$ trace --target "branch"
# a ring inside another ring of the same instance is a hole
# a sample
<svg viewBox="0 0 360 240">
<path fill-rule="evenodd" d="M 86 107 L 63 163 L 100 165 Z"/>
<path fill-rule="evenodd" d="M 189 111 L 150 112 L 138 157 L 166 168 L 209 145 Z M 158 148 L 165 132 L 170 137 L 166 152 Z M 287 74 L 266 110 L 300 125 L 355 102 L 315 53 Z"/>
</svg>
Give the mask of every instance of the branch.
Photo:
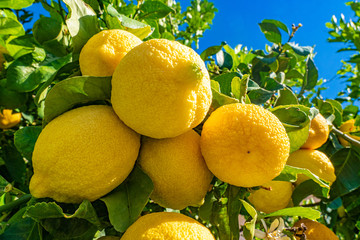
<svg viewBox="0 0 360 240">
<path fill-rule="evenodd" d="M 340 136 L 353 145 L 359 148 L 360 148 L 360 141 L 358 141 L 352 138 L 348 135 L 337 129 L 333 126 L 332 129 L 332 133 L 333 131 L 336 135 Z"/>
<path fill-rule="evenodd" d="M 0 207 L 0 213 L 11 210 L 16 207 L 24 203 L 28 202 L 31 198 L 32 197 L 31 194 L 28 194 L 24 195 L 18 199 L 16 200 L 1 206 Z"/>
</svg>

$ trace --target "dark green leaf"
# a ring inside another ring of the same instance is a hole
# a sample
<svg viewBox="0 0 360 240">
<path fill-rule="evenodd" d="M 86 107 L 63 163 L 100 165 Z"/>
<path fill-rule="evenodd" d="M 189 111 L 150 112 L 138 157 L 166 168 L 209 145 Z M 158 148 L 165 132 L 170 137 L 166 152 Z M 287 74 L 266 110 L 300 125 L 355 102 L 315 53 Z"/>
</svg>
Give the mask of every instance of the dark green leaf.
<svg viewBox="0 0 360 240">
<path fill-rule="evenodd" d="M 266 90 L 262 88 L 261 88 L 254 90 L 250 91 L 248 95 L 252 103 L 256 104 L 258 105 L 263 104 L 267 101 L 273 96 L 274 92 Z"/>
<path fill-rule="evenodd" d="M 331 160 L 335 168 L 336 179 L 332 186 L 330 193 L 331 198 L 334 199 L 338 197 L 342 196 L 350 192 L 351 192 L 360 187 L 360 180 L 359 176 L 360 168 L 360 158 L 359 154 L 355 151 L 351 149 L 347 148 L 342 148 L 331 157 Z"/>
<path fill-rule="evenodd" d="M 95 77 L 83 76 L 79 77 L 69 78 L 60 82 L 53 87 L 49 92 L 45 101 L 44 120 L 46 124 L 56 117 L 69 110 L 78 104 L 83 104 L 83 103 L 101 100 L 106 100 L 110 99 L 111 85 L 110 81 L 110 77 Z"/>
<path fill-rule="evenodd" d="M 230 54 L 221 50 L 222 51 L 220 51 L 216 53 L 216 57 L 217 63 L 220 68 L 224 68 L 231 69 L 233 65 L 233 59 Z"/>
<path fill-rule="evenodd" d="M 269 91 L 277 91 L 285 88 L 285 85 L 280 83 L 276 80 L 272 78 L 268 77 L 265 81 L 263 85 L 263 88 Z"/>
<path fill-rule="evenodd" d="M 121 232 L 125 232 L 130 225 L 137 220 L 145 206 L 151 193 L 153 189 L 153 184 L 151 180 L 140 168 L 136 166 L 125 182 L 124 182 L 111 193 L 100 199 L 106 203 L 109 214 L 109 218 L 111 223 L 117 231 Z"/>
<path fill-rule="evenodd" d="M 35 0 L 20 0 L 22 1 L 16 0 L 1 0 L 0 3 L 0 8 L 18 9 L 20 9 L 28 7 L 32 5 L 34 1 Z"/>
<path fill-rule="evenodd" d="M 304 78 L 303 74 L 301 74 L 298 70 L 294 69 L 289 70 L 286 74 L 286 78 L 289 79 L 295 78 L 302 79 Z"/>
<path fill-rule="evenodd" d="M 96 14 L 92 8 L 81 0 L 62 0 L 67 6 L 71 15 L 66 19 L 66 23 L 71 36 L 72 36 L 73 49 L 74 53 L 80 53 L 82 48 L 91 37 L 100 31 L 98 24 L 97 18 Z"/>
<path fill-rule="evenodd" d="M 226 42 L 222 42 L 221 44 L 216 46 L 212 46 L 204 50 L 200 55 L 203 61 L 207 60 L 207 58 L 213 55 L 214 55 L 220 51 L 225 44 L 226 46 Z"/>
<path fill-rule="evenodd" d="M 2 146 L 2 150 L 4 154 L 3 158 L 5 162 L 6 167 L 11 176 L 13 180 L 20 184 L 24 184 L 25 183 L 26 175 L 26 164 L 21 155 L 13 145 L 11 144 L 12 145 L 8 145 Z"/>
<path fill-rule="evenodd" d="M 154 19 L 158 19 L 166 17 L 168 14 L 173 13 L 174 13 L 174 10 L 165 4 L 159 1 L 153 0 L 148 0 L 141 4 L 139 8 L 140 12 L 139 18 L 142 19 L 147 19 L 145 18 Z"/>
<path fill-rule="evenodd" d="M 307 62 L 306 63 L 306 70 L 303 86 L 305 90 L 310 90 L 314 89 L 317 83 L 318 79 L 318 70 L 316 67 L 312 58 L 308 58 Z"/>
<path fill-rule="evenodd" d="M 273 43 L 280 44 L 281 44 L 281 34 L 278 28 L 274 23 L 267 22 L 266 22 L 259 23 L 259 25 L 261 30 L 264 34 L 267 40 Z"/>
<path fill-rule="evenodd" d="M 205 199 L 204 204 L 200 206 L 199 211 L 199 217 L 204 221 L 210 221 L 210 220 L 212 213 L 213 203 L 218 200 L 214 197 L 214 193 L 212 190 L 210 193 L 209 191 L 205 197 Z"/>
<path fill-rule="evenodd" d="M 42 240 L 41 235 L 39 227 L 37 222 L 30 218 L 23 218 L 20 216 L 17 220 L 8 225 L 5 230 L 0 236 L 0 240 Z"/>
<path fill-rule="evenodd" d="M 302 47 L 297 44 L 296 44 L 293 42 L 289 42 L 284 45 L 284 47 L 286 47 L 292 49 L 295 53 L 301 56 L 307 56 L 311 53 L 312 49 L 312 47 L 308 46 Z"/>
<path fill-rule="evenodd" d="M 264 23 L 271 23 L 275 25 L 277 27 L 281 29 L 287 33 L 289 34 L 289 31 L 286 25 L 280 21 L 271 19 L 265 19 L 261 22 Z"/>
<path fill-rule="evenodd" d="M 282 105 L 271 109 L 271 112 L 276 115 L 278 119 L 282 122 L 287 132 L 298 130 L 303 128 L 309 124 L 310 120 L 306 111 L 307 111 L 311 110 L 303 106 L 297 105 Z M 305 111 L 301 110 L 305 109 Z"/>
<path fill-rule="evenodd" d="M 18 108 L 24 105 L 27 99 L 27 94 L 25 93 L 21 93 L 11 90 L 8 89 L 2 86 L 0 86 L 0 107 L 3 107 L 9 109 L 13 109 Z"/>
<path fill-rule="evenodd" d="M 126 16 L 119 13 L 117 11 L 112 5 L 108 5 L 107 9 L 108 15 L 104 16 L 107 24 L 110 29 L 123 29 L 128 31 L 132 33 L 138 37 L 138 38 L 143 39 L 147 37 L 151 34 L 153 30 L 152 30 L 150 25 L 143 23 L 127 17 Z"/>
<path fill-rule="evenodd" d="M 233 78 L 238 77 L 242 78 L 241 77 L 241 75 L 239 73 L 235 72 L 228 72 L 230 73 L 225 73 L 217 76 L 212 80 L 214 80 L 218 82 L 220 86 L 220 89 L 221 93 L 222 93 L 229 96 L 231 95 L 231 85 Z"/>
<path fill-rule="evenodd" d="M 272 213 L 265 215 L 265 217 L 287 216 L 297 216 L 306 218 L 310 219 L 315 220 L 321 217 L 321 212 L 311 208 L 299 207 L 291 207 L 293 208 L 288 208 L 282 209 Z"/>
<path fill-rule="evenodd" d="M 30 126 L 19 129 L 15 134 L 14 137 L 14 143 L 19 152 L 23 155 L 26 159 L 31 160 L 33 150 L 34 150 L 35 143 L 42 129 L 41 127 L 37 126 Z"/>
<path fill-rule="evenodd" d="M 328 198 L 330 189 L 325 187 L 322 187 L 313 181 L 312 180 L 308 180 L 303 182 L 294 189 L 292 196 L 293 203 L 295 206 L 299 205 L 302 200 L 310 195 L 312 195 L 321 198 Z"/>
</svg>

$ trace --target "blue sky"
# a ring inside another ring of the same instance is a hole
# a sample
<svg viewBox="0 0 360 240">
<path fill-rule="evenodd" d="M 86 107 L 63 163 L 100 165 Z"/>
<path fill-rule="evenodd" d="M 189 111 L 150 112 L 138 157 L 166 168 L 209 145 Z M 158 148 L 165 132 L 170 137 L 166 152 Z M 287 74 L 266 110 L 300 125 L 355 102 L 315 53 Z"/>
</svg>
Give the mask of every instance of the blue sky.
<svg viewBox="0 0 360 240">
<path fill-rule="evenodd" d="M 325 98 L 335 98 L 338 92 L 345 88 L 345 83 L 340 79 L 336 78 L 336 72 L 341 66 L 341 60 L 349 57 L 350 52 L 340 53 L 335 53 L 343 44 L 331 43 L 327 43 L 328 31 L 324 24 L 330 21 L 333 14 L 339 19 L 342 12 L 346 19 L 353 17 L 353 13 L 349 7 L 344 4 L 348 1 L 336 0 L 275 0 L 208 0 L 214 3 L 218 10 L 213 21 L 212 29 L 206 31 L 203 38 L 200 41 L 200 47 L 197 51 L 200 53 L 208 47 L 219 44 L 225 40 L 230 46 L 234 47 L 238 44 L 255 49 L 264 49 L 266 44 L 270 44 L 265 38 L 258 25 L 263 19 L 274 19 L 282 21 L 290 28 L 292 24 L 302 23 L 303 27 L 300 28 L 293 39 L 297 43 L 304 46 L 315 46 L 315 51 L 317 54 L 314 60 L 319 70 L 319 77 L 327 80 L 324 86 L 330 88 L 322 93 Z M 30 9 L 38 11 L 42 8 L 40 4 L 34 4 Z M 180 4 L 184 7 L 190 4 L 190 0 L 182 0 Z M 34 17 L 36 20 L 39 16 L 36 13 Z M 282 38 L 287 40 L 285 36 Z"/>
</svg>

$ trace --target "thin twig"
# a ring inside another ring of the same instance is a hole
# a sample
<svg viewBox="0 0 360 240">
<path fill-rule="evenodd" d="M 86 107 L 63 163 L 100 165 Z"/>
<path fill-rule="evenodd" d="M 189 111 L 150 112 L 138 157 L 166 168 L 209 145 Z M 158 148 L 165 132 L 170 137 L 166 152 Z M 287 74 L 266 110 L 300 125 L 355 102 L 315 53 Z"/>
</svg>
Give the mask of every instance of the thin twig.
<svg viewBox="0 0 360 240">
<path fill-rule="evenodd" d="M 354 139 L 348 135 L 337 129 L 333 126 L 332 129 L 332 133 L 333 131 L 336 135 L 340 136 L 353 145 L 359 148 L 360 148 L 360 141 L 358 141 Z"/>
</svg>

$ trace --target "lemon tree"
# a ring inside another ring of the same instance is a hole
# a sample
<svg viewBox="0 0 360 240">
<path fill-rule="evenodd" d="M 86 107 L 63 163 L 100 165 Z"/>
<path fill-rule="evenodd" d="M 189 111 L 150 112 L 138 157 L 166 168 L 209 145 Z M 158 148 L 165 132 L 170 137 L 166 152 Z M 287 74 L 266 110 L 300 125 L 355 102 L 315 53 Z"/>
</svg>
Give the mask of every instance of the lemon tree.
<svg viewBox="0 0 360 240">
<path fill-rule="evenodd" d="M 322 94 L 325 90 L 316 65 L 316 48 L 296 43 L 296 34 L 303 26 L 266 18 L 258 24 L 265 36 L 264 49 L 249 49 L 241 45 L 231 46 L 222 41 L 201 52 L 197 48 L 204 31 L 209 31 L 217 9 L 209 0 L 191 1 L 183 10 L 179 1 L 153 0 L 136 1 L 110 0 L 65 0 L 61 1 L 25 0 L 20 1 L 0 1 L 0 218 L 0 239 L 13 240 L 67 239 L 72 240 L 121 239 L 240 239 L 296 239 L 300 238 L 358 239 L 360 227 L 359 198 L 360 187 L 359 100 L 358 44 L 359 26 L 358 16 L 351 23 L 333 18 L 327 24 L 332 42 L 344 42 L 357 52 L 339 69 L 339 75 L 346 79 L 348 86 L 336 99 L 323 99 Z M 27 7 L 33 5 L 49 13 L 28 25 L 32 13 Z M 359 17 L 360 3 L 349 2 L 351 8 Z"/>
</svg>

